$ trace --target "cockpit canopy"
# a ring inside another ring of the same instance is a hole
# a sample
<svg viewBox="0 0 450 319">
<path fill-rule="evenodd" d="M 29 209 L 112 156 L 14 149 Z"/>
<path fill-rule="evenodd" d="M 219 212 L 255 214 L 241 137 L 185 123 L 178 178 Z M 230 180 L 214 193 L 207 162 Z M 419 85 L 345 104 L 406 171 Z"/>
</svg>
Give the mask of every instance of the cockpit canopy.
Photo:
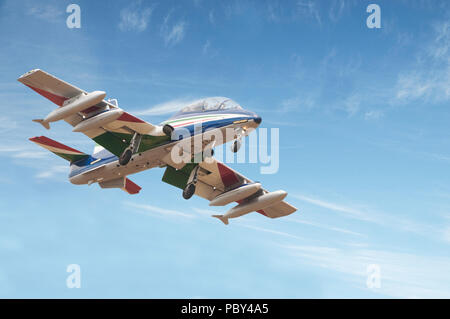
<svg viewBox="0 0 450 319">
<path fill-rule="evenodd" d="M 242 107 L 234 101 L 228 98 L 224 97 L 211 97 L 203 99 L 194 102 L 186 106 L 179 111 L 175 116 L 180 115 L 186 113 L 192 113 L 213 111 L 224 110 L 242 110 Z"/>
</svg>

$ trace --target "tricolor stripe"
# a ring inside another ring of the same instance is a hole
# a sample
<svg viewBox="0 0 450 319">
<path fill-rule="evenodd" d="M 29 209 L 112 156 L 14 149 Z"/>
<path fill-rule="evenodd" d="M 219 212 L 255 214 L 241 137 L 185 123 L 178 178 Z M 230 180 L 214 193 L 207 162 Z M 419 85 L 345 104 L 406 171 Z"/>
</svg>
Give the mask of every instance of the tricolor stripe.
<svg viewBox="0 0 450 319">
<path fill-rule="evenodd" d="M 178 127 L 195 124 L 198 123 L 202 123 L 208 121 L 215 121 L 224 119 L 233 118 L 237 116 L 236 114 L 217 114 L 215 115 L 204 115 L 194 116 L 173 120 L 171 120 L 163 122 L 165 124 L 169 124 L 174 127 Z"/>
</svg>

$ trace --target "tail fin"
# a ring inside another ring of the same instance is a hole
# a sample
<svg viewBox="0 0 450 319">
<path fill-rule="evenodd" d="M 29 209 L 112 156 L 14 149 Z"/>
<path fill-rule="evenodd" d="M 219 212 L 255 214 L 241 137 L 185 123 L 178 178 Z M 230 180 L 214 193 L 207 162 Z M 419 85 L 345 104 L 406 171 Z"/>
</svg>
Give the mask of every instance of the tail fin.
<svg viewBox="0 0 450 319">
<path fill-rule="evenodd" d="M 74 162 L 84 158 L 89 157 L 89 155 L 55 141 L 44 136 L 36 137 L 28 139 L 31 141 L 46 149 L 63 158 L 71 162 Z"/>
<path fill-rule="evenodd" d="M 226 225 L 228 225 L 229 224 L 228 217 L 226 217 L 223 215 L 212 215 L 212 217 L 218 218 L 220 220 Z"/>
<path fill-rule="evenodd" d="M 33 122 L 35 122 L 39 123 L 43 126 L 48 130 L 50 129 L 50 126 L 48 122 L 46 122 L 42 119 L 34 119 Z"/>
</svg>

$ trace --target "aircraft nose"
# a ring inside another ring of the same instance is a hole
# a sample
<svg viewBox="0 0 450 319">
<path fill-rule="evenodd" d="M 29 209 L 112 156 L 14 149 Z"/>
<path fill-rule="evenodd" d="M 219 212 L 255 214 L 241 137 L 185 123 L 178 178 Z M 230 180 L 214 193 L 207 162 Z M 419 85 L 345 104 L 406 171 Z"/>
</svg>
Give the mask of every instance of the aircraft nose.
<svg viewBox="0 0 450 319">
<path fill-rule="evenodd" d="M 257 116 L 254 118 L 254 122 L 259 125 L 262 121 L 262 118 L 259 116 Z"/>
</svg>

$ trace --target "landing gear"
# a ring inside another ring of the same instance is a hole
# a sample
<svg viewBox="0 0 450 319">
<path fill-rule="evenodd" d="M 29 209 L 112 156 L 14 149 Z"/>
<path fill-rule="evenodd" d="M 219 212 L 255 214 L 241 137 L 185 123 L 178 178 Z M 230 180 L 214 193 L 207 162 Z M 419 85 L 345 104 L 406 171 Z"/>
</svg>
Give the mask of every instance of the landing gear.
<svg viewBox="0 0 450 319">
<path fill-rule="evenodd" d="M 200 167 L 198 164 L 191 172 L 186 186 L 183 191 L 182 195 L 185 200 L 190 199 L 194 194 L 196 189 L 197 177 L 198 171 Z"/>
<path fill-rule="evenodd" d="M 123 166 L 128 164 L 132 156 L 132 150 L 130 149 L 126 149 L 121 155 L 119 159 L 119 164 Z"/>
<path fill-rule="evenodd" d="M 174 129 L 171 125 L 166 124 L 165 126 L 164 124 L 162 131 L 163 129 L 164 134 L 170 137 L 171 137 L 172 133 L 173 133 Z"/>
<path fill-rule="evenodd" d="M 185 200 L 186 198 L 186 200 L 191 198 L 195 192 L 196 188 L 196 185 L 193 183 L 189 183 L 185 188 L 183 191 L 182 195 Z"/>
<path fill-rule="evenodd" d="M 123 166 L 128 164 L 131 159 L 132 156 L 139 148 L 142 136 L 136 132 L 135 132 L 130 142 L 130 143 L 129 147 L 125 149 L 119 158 L 119 164 Z"/>
<path fill-rule="evenodd" d="M 238 138 L 238 140 L 235 140 L 232 145 L 231 147 L 231 151 L 234 153 L 238 152 L 241 146 L 241 142 Z"/>
</svg>

